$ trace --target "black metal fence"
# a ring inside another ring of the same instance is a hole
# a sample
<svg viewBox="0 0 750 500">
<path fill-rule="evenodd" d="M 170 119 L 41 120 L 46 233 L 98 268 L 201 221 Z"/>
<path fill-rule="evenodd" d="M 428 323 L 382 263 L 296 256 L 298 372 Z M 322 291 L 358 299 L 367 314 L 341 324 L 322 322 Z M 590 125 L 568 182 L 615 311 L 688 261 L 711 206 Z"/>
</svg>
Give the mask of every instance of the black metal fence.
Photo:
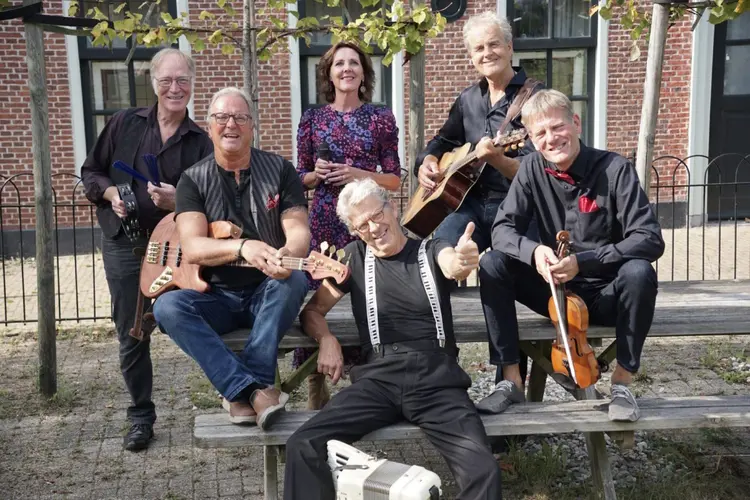
<svg viewBox="0 0 750 500">
<path fill-rule="evenodd" d="M 698 156 L 681 159 L 673 156 L 663 156 L 653 161 L 651 198 L 663 229 L 667 249 L 656 265 L 660 280 L 666 281 L 750 278 L 750 156 L 726 154 L 713 159 Z M 99 249 L 100 233 L 95 221 L 95 207 L 85 199 L 80 179 L 76 175 L 66 173 L 53 175 L 53 189 L 56 313 L 58 321 L 86 321 L 110 318 L 110 300 Z M 34 217 L 33 180 L 31 171 L 7 177 L 0 175 L 0 258 L 3 306 L 0 312 L 0 324 L 28 323 L 36 321 L 36 283 Z M 403 211 L 408 200 L 408 192 L 405 183 L 396 198 Z"/>
</svg>

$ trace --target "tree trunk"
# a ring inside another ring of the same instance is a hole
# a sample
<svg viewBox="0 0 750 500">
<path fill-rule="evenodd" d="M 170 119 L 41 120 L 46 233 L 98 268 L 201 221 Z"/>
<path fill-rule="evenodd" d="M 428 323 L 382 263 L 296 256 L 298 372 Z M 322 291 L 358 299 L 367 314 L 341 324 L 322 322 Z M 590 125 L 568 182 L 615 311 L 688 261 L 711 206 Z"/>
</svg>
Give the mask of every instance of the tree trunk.
<svg viewBox="0 0 750 500">
<path fill-rule="evenodd" d="M 254 26 L 255 16 L 254 0 L 243 0 L 243 37 L 242 48 L 243 70 L 243 86 L 245 91 L 250 97 L 252 102 L 251 111 L 253 119 L 253 127 L 254 131 L 253 142 L 253 146 L 258 148 L 260 144 L 259 111 L 258 84 L 257 85 L 258 78 L 256 37 L 255 32 L 250 28 Z"/>
<path fill-rule="evenodd" d="M 425 51 L 423 47 L 418 53 L 413 55 L 409 60 L 410 70 L 409 97 L 409 135 L 407 173 L 409 195 L 413 194 L 418 185 L 417 177 L 413 175 L 413 169 L 416 163 L 417 157 L 422 150 L 424 145 L 425 111 L 424 107 L 425 57 Z"/>
<path fill-rule="evenodd" d="M 644 95 L 636 160 L 636 169 L 642 186 L 648 196 L 650 187 L 651 167 L 655 138 L 655 132 L 658 116 L 659 103 L 665 45 L 669 19 L 669 4 L 654 3 L 653 10 L 646 72 L 644 88 Z"/>
<path fill-rule="evenodd" d="M 52 229 L 53 225 L 52 206 L 51 163 L 49 135 L 48 106 L 44 52 L 43 28 L 39 25 L 24 23 L 30 96 L 30 111 L 32 131 L 33 165 L 36 219 L 36 257 L 38 313 L 39 371 L 39 387 L 42 394 L 47 397 L 53 396 L 57 391 L 56 376 L 56 342 L 54 288 L 54 266 L 52 244 Z M 35 0 L 24 0 L 25 5 L 31 3 Z"/>
</svg>

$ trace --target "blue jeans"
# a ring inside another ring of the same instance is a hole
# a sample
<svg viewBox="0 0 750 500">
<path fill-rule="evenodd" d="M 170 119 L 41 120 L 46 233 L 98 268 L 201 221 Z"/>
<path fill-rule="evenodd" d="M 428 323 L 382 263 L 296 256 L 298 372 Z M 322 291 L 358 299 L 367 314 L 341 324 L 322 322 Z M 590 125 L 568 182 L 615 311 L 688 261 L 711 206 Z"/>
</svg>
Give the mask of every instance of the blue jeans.
<svg viewBox="0 0 750 500">
<path fill-rule="evenodd" d="M 166 293 L 156 301 L 153 311 L 161 330 L 170 336 L 180 348 L 197 362 L 215 388 L 229 401 L 236 399 L 240 392 L 252 384 L 272 385 L 275 380 L 278 344 L 295 319 L 304 300 L 308 289 L 307 281 L 302 271 L 293 271 L 290 277 L 284 280 L 276 280 L 268 278 L 254 289 L 246 290 L 232 290 L 215 288 L 205 294 L 192 290 L 179 290 Z M 222 341 L 221 336 L 243 326 L 251 329 L 243 351 L 237 355 Z"/>
<path fill-rule="evenodd" d="M 439 238 L 449 241 L 454 247 L 463 233 L 468 223 L 473 221 L 476 225 L 472 238 L 477 244 L 480 253 L 491 246 L 491 236 L 492 228 L 501 200 L 496 198 L 488 198 L 482 194 L 475 195 L 469 194 L 457 211 L 451 214 L 439 225 L 434 234 L 434 238 Z"/>
</svg>

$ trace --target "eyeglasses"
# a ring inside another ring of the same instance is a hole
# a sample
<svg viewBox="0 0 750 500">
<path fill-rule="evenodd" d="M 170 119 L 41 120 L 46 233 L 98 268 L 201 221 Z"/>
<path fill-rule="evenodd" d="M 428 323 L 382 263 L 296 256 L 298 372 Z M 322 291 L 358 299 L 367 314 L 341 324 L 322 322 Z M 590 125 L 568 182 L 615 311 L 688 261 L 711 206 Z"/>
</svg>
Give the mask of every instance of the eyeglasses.
<svg viewBox="0 0 750 500">
<path fill-rule="evenodd" d="M 381 223 L 384 219 L 385 213 L 385 209 L 388 203 L 384 203 L 380 210 L 374 213 L 364 221 L 360 224 L 354 227 L 355 231 L 361 234 L 369 233 L 370 226 L 370 222 L 377 223 Z"/>
<path fill-rule="evenodd" d="M 233 118 L 236 125 L 239 126 L 244 126 L 252 119 L 250 115 L 246 114 L 240 114 L 218 113 L 214 113 L 209 116 L 214 119 L 218 125 L 224 125 L 228 124 L 230 118 Z"/>
<path fill-rule="evenodd" d="M 175 78 L 167 77 L 162 78 L 154 78 L 159 88 L 166 89 L 171 87 L 173 82 L 177 82 L 178 86 L 182 88 L 186 88 L 190 86 L 191 78 L 189 77 L 179 77 Z"/>
</svg>

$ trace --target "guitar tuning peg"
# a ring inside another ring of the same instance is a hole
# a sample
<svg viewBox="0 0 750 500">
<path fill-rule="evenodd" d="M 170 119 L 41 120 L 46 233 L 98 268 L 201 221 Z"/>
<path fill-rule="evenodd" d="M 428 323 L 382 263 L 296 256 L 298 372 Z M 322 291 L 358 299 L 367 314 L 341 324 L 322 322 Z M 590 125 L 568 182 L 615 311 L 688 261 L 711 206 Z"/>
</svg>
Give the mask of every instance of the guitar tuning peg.
<svg viewBox="0 0 750 500">
<path fill-rule="evenodd" d="M 325 241 L 324 241 L 320 243 L 320 248 L 322 253 L 325 254 L 326 254 L 327 249 L 329 248 L 329 244 Z"/>
<path fill-rule="evenodd" d="M 343 249 L 339 249 L 336 253 L 336 254 L 337 259 L 340 263 L 342 260 L 346 254 L 344 250 Z"/>
<path fill-rule="evenodd" d="M 335 253 L 337 249 L 336 249 L 335 245 L 331 245 L 328 249 L 328 254 L 329 256 L 333 256 Z"/>
</svg>

